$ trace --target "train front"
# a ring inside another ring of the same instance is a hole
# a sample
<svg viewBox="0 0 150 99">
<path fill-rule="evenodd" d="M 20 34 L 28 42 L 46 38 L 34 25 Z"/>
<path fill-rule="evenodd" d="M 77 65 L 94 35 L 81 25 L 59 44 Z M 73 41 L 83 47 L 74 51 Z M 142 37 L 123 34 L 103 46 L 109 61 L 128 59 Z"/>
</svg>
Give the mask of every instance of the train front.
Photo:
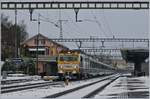
<svg viewBox="0 0 150 99">
<path fill-rule="evenodd" d="M 69 52 L 61 52 L 58 57 L 58 73 L 60 78 L 69 77 L 69 79 L 77 78 L 79 73 L 79 69 L 80 59 L 80 54 L 77 52 L 73 52 L 67 51 Z"/>
</svg>

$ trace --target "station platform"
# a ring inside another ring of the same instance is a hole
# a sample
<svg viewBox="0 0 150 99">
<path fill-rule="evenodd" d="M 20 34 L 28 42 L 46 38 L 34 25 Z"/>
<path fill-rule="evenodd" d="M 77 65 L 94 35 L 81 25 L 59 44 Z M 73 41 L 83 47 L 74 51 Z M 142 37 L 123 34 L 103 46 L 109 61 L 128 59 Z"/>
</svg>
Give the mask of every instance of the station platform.
<svg viewBox="0 0 150 99">
<path fill-rule="evenodd" d="M 106 88 L 106 89 L 102 91 L 102 92 L 95 96 L 96 99 L 100 98 L 105 99 L 149 99 L 149 76 L 137 77 L 125 76 L 123 76 L 121 77 L 107 87 Z"/>
</svg>

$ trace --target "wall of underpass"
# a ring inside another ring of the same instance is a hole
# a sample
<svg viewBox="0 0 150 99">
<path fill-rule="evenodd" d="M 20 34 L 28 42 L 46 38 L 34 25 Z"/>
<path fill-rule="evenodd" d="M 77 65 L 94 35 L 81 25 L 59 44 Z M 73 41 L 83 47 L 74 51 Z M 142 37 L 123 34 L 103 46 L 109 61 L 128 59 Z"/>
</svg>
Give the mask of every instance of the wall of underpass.
<svg viewBox="0 0 150 99">
<path fill-rule="evenodd" d="M 149 75 L 149 62 L 144 62 L 146 63 L 142 63 L 142 67 L 141 67 L 143 72 L 145 72 L 145 75 Z"/>
</svg>

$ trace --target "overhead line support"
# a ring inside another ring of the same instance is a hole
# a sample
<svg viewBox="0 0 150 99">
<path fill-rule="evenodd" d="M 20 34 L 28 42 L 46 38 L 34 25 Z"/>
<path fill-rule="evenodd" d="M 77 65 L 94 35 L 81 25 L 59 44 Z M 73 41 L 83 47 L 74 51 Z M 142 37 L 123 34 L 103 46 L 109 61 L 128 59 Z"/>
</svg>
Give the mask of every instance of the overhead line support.
<svg viewBox="0 0 150 99">
<path fill-rule="evenodd" d="M 12 10 L 17 9 L 149 9 L 149 2 L 147 1 L 141 1 L 137 2 L 131 1 L 96 1 L 98 2 L 93 1 L 89 2 L 86 1 L 82 2 L 84 1 L 79 1 L 77 2 L 1 2 L 1 9 L 8 9 Z"/>
</svg>

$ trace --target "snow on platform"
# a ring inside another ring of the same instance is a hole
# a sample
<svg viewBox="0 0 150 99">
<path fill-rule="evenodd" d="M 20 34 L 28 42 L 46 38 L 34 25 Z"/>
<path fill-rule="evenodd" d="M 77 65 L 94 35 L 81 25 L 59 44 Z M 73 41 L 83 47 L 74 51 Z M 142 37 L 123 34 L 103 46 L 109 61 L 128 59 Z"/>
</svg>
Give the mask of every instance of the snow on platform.
<svg viewBox="0 0 150 99">
<path fill-rule="evenodd" d="M 106 88 L 106 89 L 94 97 L 97 99 L 129 99 L 127 98 L 132 99 L 149 99 L 149 77 L 121 77 L 118 79 L 110 85 L 107 87 Z"/>
</svg>

